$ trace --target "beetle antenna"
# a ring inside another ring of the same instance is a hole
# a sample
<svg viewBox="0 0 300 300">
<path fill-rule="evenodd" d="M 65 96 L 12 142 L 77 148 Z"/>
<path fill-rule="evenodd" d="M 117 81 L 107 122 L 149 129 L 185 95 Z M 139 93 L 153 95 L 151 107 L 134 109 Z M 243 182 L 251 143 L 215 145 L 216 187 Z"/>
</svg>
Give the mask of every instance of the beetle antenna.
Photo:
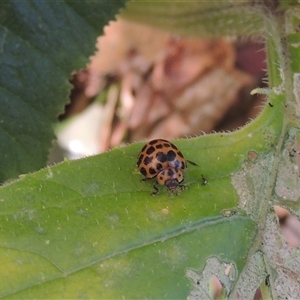
<svg viewBox="0 0 300 300">
<path fill-rule="evenodd" d="M 198 166 L 198 164 L 196 164 L 196 163 L 189 160 L 185 160 L 188 162 L 193 165 Z"/>
</svg>

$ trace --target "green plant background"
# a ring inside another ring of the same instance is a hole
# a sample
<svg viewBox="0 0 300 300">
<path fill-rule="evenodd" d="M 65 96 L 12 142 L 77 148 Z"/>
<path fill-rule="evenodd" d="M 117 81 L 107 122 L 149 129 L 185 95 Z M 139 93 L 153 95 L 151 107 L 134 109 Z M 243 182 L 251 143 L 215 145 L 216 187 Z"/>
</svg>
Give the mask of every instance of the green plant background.
<svg viewBox="0 0 300 300">
<path fill-rule="evenodd" d="M 0 181 L 15 178 L 20 174 L 37 170 L 45 166 L 54 135 L 53 130 L 53 124 L 57 121 L 57 117 L 63 110 L 68 101 L 71 85 L 68 81 L 73 71 L 85 68 L 91 55 L 96 51 L 96 39 L 103 32 L 103 28 L 115 15 L 124 4 L 125 0 L 111 1 L 90 1 L 1 1 L 0 6 L 0 63 L 1 67 L 0 78 L 1 91 L 0 112 L 1 116 L 0 125 L 1 164 Z"/>
</svg>

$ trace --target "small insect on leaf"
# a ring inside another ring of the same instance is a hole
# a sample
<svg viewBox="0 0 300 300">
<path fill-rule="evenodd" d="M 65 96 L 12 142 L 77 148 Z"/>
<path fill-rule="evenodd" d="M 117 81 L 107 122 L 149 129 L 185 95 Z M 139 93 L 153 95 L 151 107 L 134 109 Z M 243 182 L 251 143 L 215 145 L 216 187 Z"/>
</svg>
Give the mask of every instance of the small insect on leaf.
<svg viewBox="0 0 300 300">
<path fill-rule="evenodd" d="M 137 166 L 142 175 L 146 178 L 143 179 L 146 180 L 156 178 L 156 180 L 153 186 L 154 190 L 151 195 L 157 195 L 159 191 L 157 185 L 161 185 L 166 186 L 169 194 L 174 193 L 178 195 L 184 187 L 182 183 L 184 180 L 184 175 L 183 175 L 187 168 L 187 164 L 185 159 L 182 153 L 175 145 L 168 141 L 164 139 L 156 139 L 151 141 L 150 141 L 145 145 L 143 147 L 138 155 Z M 190 163 L 194 165 L 198 164 L 188 161 Z"/>
</svg>

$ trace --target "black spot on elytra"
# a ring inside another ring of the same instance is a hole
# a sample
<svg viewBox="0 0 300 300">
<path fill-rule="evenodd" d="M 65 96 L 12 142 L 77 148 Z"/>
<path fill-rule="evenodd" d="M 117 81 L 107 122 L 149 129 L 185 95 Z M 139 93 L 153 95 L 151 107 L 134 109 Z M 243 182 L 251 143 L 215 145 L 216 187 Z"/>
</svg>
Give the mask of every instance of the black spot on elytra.
<svg viewBox="0 0 300 300">
<path fill-rule="evenodd" d="M 147 170 L 146 169 L 142 167 L 140 170 L 141 174 L 145 176 L 146 178 L 147 176 Z"/>
<path fill-rule="evenodd" d="M 167 148 L 171 147 L 171 145 L 168 141 L 168 143 L 163 143 L 163 147 Z"/>
<path fill-rule="evenodd" d="M 156 166 L 157 171 L 158 170 L 162 170 L 163 166 L 161 163 L 157 163 Z"/>
<path fill-rule="evenodd" d="M 153 175 L 157 174 L 157 170 L 156 170 L 152 167 L 149 168 L 149 172 L 152 176 Z"/>
<path fill-rule="evenodd" d="M 156 149 L 161 149 L 165 147 L 164 144 L 158 144 L 156 145 L 155 146 Z"/>
<path fill-rule="evenodd" d="M 138 157 L 137 166 L 139 166 L 140 165 L 144 157 L 144 155 L 142 154 Z"/>
<path fill-rule="evenodd" d="M 157 143 L 157 142 L 160 140 L 157 139 L 153 140 L 148 143 L 149 145 L 153 145 Z"/>
<path fill-rule="evenodd" d="M 150 147 L 146 150 L 146 154 L 148 155 L 151 155 L 155 150 L 156 149 L 152 146 Z"/>
<path fill-rule="evenodd" d="M 171 177 L 174 176 L 174 171 L 173 170 L 169 168 L 167 174 L 170 178 Z"/>
<path fill-rule="evenodd" d="M 169 150 L 167 153 L 167 159 L 168 161 L 172 161 L 176 158 L 176 154 L 173 150 Z"/>
<path fill-rule="evenodd" d="M 157 160 L 162 163 L 166 162 L 168 158 L 166 154 L 160 151 L 161 152 L 157 152 L 156 157 Z"/>
<path fill-rule="evenodd" d="M 143 161 L 144 164 L 147 165 L 151 164 L 151 163 L 153 159 L 152 157 L 146 156 L 144 160 Z"/>
<path fill-rule="evenodd" d="M 142 152 L 146 149 L 147 145 L 148 144 L 144 145 L 142 149 L 141 148 L 141 152 Z"/>
<path fill-rule="evenodd" d="M 182 158 L 184 158 L 183 154 L 179 151 L 177 151 L 177 154 Z"/>
<path fill-rule="evenodd" d="M 171 143 L 171 147 L 176 150 L 178 150 L 178 149 L 175 145 Z"/>
</svg>

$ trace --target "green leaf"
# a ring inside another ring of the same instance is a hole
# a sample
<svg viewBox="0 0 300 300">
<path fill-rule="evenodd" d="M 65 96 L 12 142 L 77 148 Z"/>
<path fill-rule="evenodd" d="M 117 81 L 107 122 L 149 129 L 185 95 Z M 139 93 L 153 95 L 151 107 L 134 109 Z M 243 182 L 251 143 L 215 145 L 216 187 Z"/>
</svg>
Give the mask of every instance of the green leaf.
<svg viewBox="0 0 300 300">
<path fill-rule="evenodd" d="M 237 171 L 242 162 L 248 161 L 249 149 L 260 155 L 274 143 L 280 132 L 282 113 L 282 102 L 277 101 L 273 108 L 267 106 L 259 118 L 237 133 L 216 134 L 188 140 L 179 140 L 175 142 L 187 158 L 196 162 L 199 166 L 190 165 L 185 177 L 187 188 L 178 196 L 170 196 L 162 186 L 159 196 L 151 197 L 152 183 L 139 181 L 142 177 L 135 166 L 138 152 L 143 147 L 141 143 L 115 149 L 104 154 L 71 162 L 67 161 L 53 167 L 49 167 L 34 174 L 24 176 L 20 180 L 1 188 L 1 251 L 0 262 L 7 267 L 1 269 L 1 276 L 8 279 L 0 282 L 1 297 L 22 298 L 83 298 L 118 298 L 124 296 L 128 298 L 185 298 L 192 289 L 191 274 L 198 274 L 205 265 L 205 258 L 212 255 L 236 268 L 237 273 L 242 271 L 256 230 L 256 223 L 240 211 L 231 215 L 223 212 L 235 208 L 238 204 L 237 193 L 231 183 L 231 175 Z M 202 175 L 208 180 L 206 185 L 202 186 Z"/>
<path fill-rule="evenodd" d="M 0 163 L 1 167 L 0 176 L 0 181 L 15 177 L 19 174 L 39 169 L 46 164 L 49 149 L 54 136 L 52 127 L 67 102 L 71 87 L 68 82 L 71 72 L 85 67 L 89 58 L 95 50 L 96 39 L 102 32 L 103 26 L 113 18 L 125 1 L 121 0 L 109 2 L 105 1 L 17 1 L 0 1 L 0 63 L 1 67 L 0 82 L 0 150 L 1 154 Z"/>
<path fill-rule="evenodd" d="M 217 37 L 230 35 L 233 36 L 239 36 L 237 35 L 259 37 L 265 30 L 264 17 L 261 4 L 254 5 L 249 1 L 241 1 L 237 0 L 231 1 L 224 0 L 210 1 L 167 1 L 154 1 L 140 0 L 138 1 L 130 1 L 127 6 L 127 9 L 122 12 L 121 17 L 138 22 L 147 24 L 154 27 L 158 27 L 184 36 L 193 36 L 205 38 Z"/>
</svg>

